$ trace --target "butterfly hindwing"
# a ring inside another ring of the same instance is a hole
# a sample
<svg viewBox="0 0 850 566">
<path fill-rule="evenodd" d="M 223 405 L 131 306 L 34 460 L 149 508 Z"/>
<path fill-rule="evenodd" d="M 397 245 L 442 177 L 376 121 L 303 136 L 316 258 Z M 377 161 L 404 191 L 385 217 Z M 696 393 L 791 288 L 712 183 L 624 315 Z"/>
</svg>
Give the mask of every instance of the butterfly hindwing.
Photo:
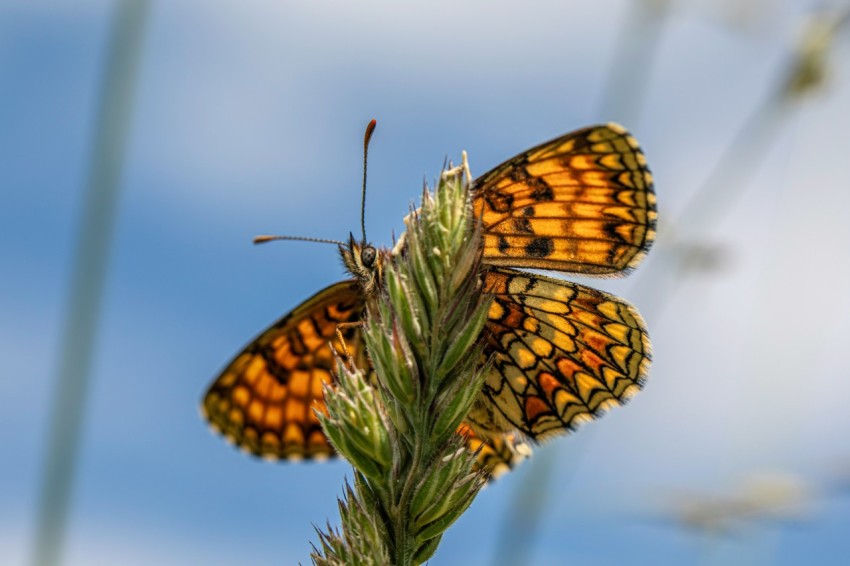
<svg viewBox="0 0 850 566">
<path fill-rule="evenodd" d="M 513 469 L 531 455 L 532 449 L 525 437 L 515 431 L 490 434 L 475 433 L 471 423 L 463 423 L 457 431 L 464 439 L 468 449 L 477 454 L 475 469 L 482 470 L 489 478 L 496 478 Z"/>
<path fill-rule="evenodd" d="M 493 265 L 536 268 L 595 275 L 615 275 L 635 267 L 649 248 L 655 236 L 656 208 L 652 177 L 637 141 L 619 125 L 609 124 L 578 130 L 533 148 L 507 161 L 475 180 L 471 190 L 475 216 L 483 221 L 483 262 Z"/>
<path fill-rule="evenodd" d="M 316 294 L 262 333 L 234 358 L 210 387 L 203 400 L 202 411 L 212 426 L 240 448 L 259 456 L 271 459 L 315 458 L 332 456 L 334 452 L 322 430 L 313 409 L 327 412 L 323 399 L 323 384 L 331 382 L 336 363 L 331 345 L 340 350 L 335 331 L 340 324 L 360 321 L 364 308 L 364 300 L 358 283 L 353 280 L 334 284 Z M 343 331 L 347 349 L 360 364 L 366 364 L 359 327 L 349 325 Z"/>
<path fill-rule="evenodd" d="M 485 289 L 494 295 L 485 332 L 485 355 L 493 358 L 493 364 L 482 391 L 483 404 L 469 418 L 479 429 L 518 430 L 536 441 L 564 433 L 634 395 L 644 383 L 650 361 L 649 340 L 642 319 L 632 306 L 612 295 L 573 283 L 504 268 L 491 268 L 485 278 Z"/>
</svg>

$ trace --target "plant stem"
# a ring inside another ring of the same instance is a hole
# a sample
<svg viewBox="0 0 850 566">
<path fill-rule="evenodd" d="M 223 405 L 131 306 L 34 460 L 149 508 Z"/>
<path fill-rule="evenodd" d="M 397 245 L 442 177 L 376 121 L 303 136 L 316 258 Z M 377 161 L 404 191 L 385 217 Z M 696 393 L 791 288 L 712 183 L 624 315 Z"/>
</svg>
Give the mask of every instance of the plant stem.
<svg viewBox="0 0 850 566">
<path fill-rule="evenodd" d="M 338 386 L 325 392 L 328 415 L 322 417 L 323 428 L 336 449 L 354 465 L 356 479 L 353 490 L 348 486 L 340 506 L 343 532 L 319 532 L 321 550 L 314 547 L 313 559 L 316 564 L 421 564 L 433 555 L 445 530 L 465 511 L 483 484 L 483 473 L 472 471 L 475 458 L 456 431 L 481 388 L 484 371 L 469 360 L 481 360 L 481 344 L 460 337 L 481 335 L 491 297 L 482 294 L 480 280 L 481 237 L 473 221 L 463 167 L 443 172 L 433 194 L 425 192 L 421 208 L 407 217 L 404 251 L 385 255 L 383 290 L 369 300 L 362 334 L 375 371 L 371 378 L 364 369 L 341 366 Z M 373 437 L 374 451 L 364 450 L 364 443 L 346 442 L 355 432 L 362 436 L 364 429 Z M 453 346 L 458 343 L 470 345 L 460 355 Z M 442 367 L 444 359 L 453 361 L 455 368 Z"/>
</svg>

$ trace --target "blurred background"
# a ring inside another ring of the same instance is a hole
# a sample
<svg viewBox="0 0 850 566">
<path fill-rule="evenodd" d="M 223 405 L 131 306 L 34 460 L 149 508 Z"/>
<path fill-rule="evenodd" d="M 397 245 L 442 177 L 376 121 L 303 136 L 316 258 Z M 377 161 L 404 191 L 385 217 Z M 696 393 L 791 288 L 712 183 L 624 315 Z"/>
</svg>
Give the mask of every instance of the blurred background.
<svg viewBox="0 0 850 566">
<path fill-rule="evenodd" d="M 77 2 L 6 0 L 0 4 L 0 355 L 0 564 L 289 564 L 308 561 L 314 524 L 337 523 L 336 502 L 348 464 L 271 464 L 247 457 L 212 434 L 197 412 L 202 393 L 224 364 L 251 337 L 319 289 L 343 277 L 335 247 L 292 242 L 254 248 L 255 234 L 278 233 L 341 239 L 358 230 L 363 128 L 371 117 L 379 121 L 371 149 L 366 224 L 372 242 L 387 246 L 424 181 L 434 180 L 444 160 L 466 149 L 475 175 L 528 147 L 587 124 L 620 121 L 640 140 L 656 179 L 660 221 L 658 241 L 644 264 L 626 280 L 580 280 L 626 297 L 644 312 L 654 343 L 654 360 L 648 385 L 629 405 L 539 449 L 531 460 L 487 488 L 445 538 L 432 564 L 730 564 L 844 564 L 850 549 L 850 370 L 846 359 L 850 338 L 850 3 L 783 0 L 598 0 L 594 2 L 346 2 L 81 0 Z"/>
</svg>

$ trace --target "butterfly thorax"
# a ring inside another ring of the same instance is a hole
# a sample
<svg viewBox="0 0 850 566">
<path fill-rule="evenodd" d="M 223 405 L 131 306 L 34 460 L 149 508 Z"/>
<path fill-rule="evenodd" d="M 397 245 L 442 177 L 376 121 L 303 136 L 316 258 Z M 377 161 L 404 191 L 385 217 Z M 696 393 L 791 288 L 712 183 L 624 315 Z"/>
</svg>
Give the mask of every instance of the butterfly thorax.
<svg viewBox="0 0 850 566">
<path fill-rule="evenodd" d="M 348 243 L 339 246 L 341 256 L 346 269 L 358 280 L 366 297 L 375 296 L 381 287 L 384 256 L 386 252 L 378 249 L 365 241 L 360 243 L 356 242 L 352 234 Z"/>
</svg>

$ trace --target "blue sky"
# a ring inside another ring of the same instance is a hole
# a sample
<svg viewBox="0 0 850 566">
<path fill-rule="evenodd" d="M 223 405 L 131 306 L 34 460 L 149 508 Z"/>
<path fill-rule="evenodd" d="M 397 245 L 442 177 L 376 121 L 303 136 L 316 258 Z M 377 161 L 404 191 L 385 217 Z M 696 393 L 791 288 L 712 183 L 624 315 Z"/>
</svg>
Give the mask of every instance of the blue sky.
<svg viewBox="0 0 850 566">
<path fill-rule="evenodd" d="M 605 0 L 577 5 L 555 2 L 302 3 L 190 1 L 153 3 L 146 34 L 71 515 L 66 564 L 306 563 L 314 525 L 336 518 L 336 496 L 349 469 L 345 463 L 274 465 L 247 458 L 209 433 L 196 408 L 207 383 L 244 342 L 311 294 L 344 275 L 334 248 L 295 243 L 251 247 L 253 234 L 282 233 L 339 239 L 358 229 L 362 129 L 371 117 L 379 120 L 370 155 L 367 231 L 375 244 L 388 245 L 425 179 L 433 180 L 446 156 L 456 160 L 467 149 L 474 175 L 532 145 L 586 124 L 621 120 L 642 143 L 655 177 L 662 225 L 659 241 L 644 265 L 628 279 L 588 282 L 629 298 L 645 313 L 655 347 L 649 385 L 629 405 L 538 451 L 551 467 L 532 556 L 537 563 L 796 563 L 816 559 L 826 564 L 849 552 L 850 497 L 831 488 L 850 465 L 847 348 L 850 331 L 850 221 L 850 175 L 847 170 L 850 123 L 850 47 L 846 34 L 834 43 L 826 85 L 794 108 L 739 186 L 718 188 L 720 214 L 678 218 L 688 199 L 703 185 L 744 120 L 761 104 L 781 75 L 813 3 L 760 0 L 742 15 L 731 2 L 675 2 L 663 26 L 640 112 L 629 116 L 600 104 L 631 3 Z M 29 554 L 52 390 L 113 6 L 105 0 L 61 2 L 8 0 L 0 6 L 0 353 L 0 438 L 5 454 L 0 471 L 0 563 L 24 564 Z M 682 500 L 723 499 L 761 473 L 786 474 L 807 488 L 801 516 L 735 525 L 733 536 L 710 536 L 682 528 L 671 518 Z M 540 465 L 534 459 L 484 491 L 443 542 L 433 564 L 491 564 L 511 506 Z M 698 242 L 720 248 L 725 259 L 716 271 L 684 272 L 677 260 L 677 242 Z"/>
</svg>

